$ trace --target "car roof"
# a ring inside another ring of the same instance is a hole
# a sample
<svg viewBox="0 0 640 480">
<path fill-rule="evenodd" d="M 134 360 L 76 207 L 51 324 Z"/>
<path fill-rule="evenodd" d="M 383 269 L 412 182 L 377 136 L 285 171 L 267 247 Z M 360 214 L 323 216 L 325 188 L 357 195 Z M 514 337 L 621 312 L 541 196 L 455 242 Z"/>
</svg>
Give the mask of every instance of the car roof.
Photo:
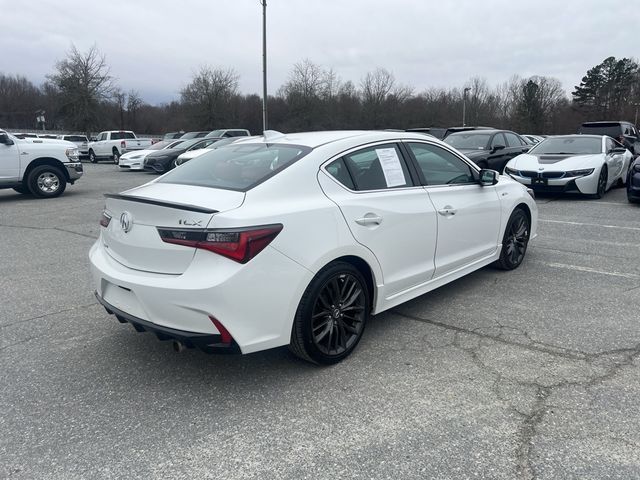
<svg viewBox="0 0 640 480">
<path fill-rule="evenodd" d="M 324 145 L 349 139 L 357 139 L 362 143 L 366 143 L 372 141 L 419 140 L 423 140 L 428 139 L 432 141 L 438 141 L 438 140 L 417 132 L 414 133 L 408 132 L 360 130 L 349 130 L 345 131 L 330 131 L 283 133 L 272 131 L 266 131 L 267 135 L 245 138 L 241 137 L 233 144 L 256 143 L 269 143 L 286 144 L 303 146 L 314 148 Z"/>
<path fill-rule="evenodd" d="M 623 121 L 593 121 L 591 122 L 586 122 L 582 123 L 582 126 L 592 126 L 590 125 L 599 126 L 617 126 L 623 124 L 633 125 L 632 124 L 631 122 Z"/>
</svg>

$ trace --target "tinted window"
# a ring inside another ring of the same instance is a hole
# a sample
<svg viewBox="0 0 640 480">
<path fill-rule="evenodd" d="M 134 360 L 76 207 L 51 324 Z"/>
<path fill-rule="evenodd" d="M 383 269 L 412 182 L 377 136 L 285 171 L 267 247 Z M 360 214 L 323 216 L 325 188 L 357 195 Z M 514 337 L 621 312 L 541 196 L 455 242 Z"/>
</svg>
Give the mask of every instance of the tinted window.
<svg viewBox="0 0 640 480">
<path fill-rule="evenodd" d="M 428 185 L 438 185 L 468 183 L 475 182 L 475 178 L 470 167 L 466 163 L 450 152 L 440 147 L 433 145 L 417 143 L 411 143 L 409 146 Z"/>
<path fill-rule="evenodd" d="M 164 140 L 155 143 L 149 147 L 147 148 L 150 150 L 161 150 L 167 147 L 172 144 L 172 140 Z"/>
<path fill-rule="evenodd" d="M 448 144 L 459 149 L 472 149 L 481 150 L 485 149 L 491 136 L 491 133 L 481 133 L 483 134 L 460 132 L 451 134 L 443 140 Z"/>
<path fill-rule="evenodd" d="M 74 142 L 86 142 L 87 140 L 86 136 L 76 135 L 68 135 L 63 137 L 64 140 Z"/>
<path fill-rule="evenodd" d="M 344 161 L 355 183 L 357 190 L 374 190 L 410 186 L 412 182 L 408 170 L 396 145 L 388 144 L 363 149 L 345 156 Z"/>
<path fill-rule="evenodd" d="M 213 149 L 169 172 L 158 181 L 162 183 L 175 183 L 225 189 L 245 191 L 273 176 L 285 168 L 306 155 L 311 149 L 307 147 L 292 145 L 254 143 L 241 145 L 230 144 L 217 149 Z"/>
<path fill-rule="evenodd" d="M 568 137 L 554 137 L 548 138 L 538 144 L 531 149 L 529 153 L 537 155 L 544 154 L 592 154 L 601 153 L 602 149 L 602 139 L 599 137 L 591 137 L 572 136 Z"/>
<path fill-rule="evenodd" d="M 134 139 L 135 139 L 135 135 L 131 132 L 112 132 L 111 135 L 111 140 Z"/>
<path fill-rule="evenodd" d="M 504 138 L 502 133 L 497 133 L 493 138 L 490 146 L 491 148 L 495 148 L 497 146 L 505 146 L 506 148 L 506 142 Z"/>
<path fill-rule="evenodd" d="M 606 150 L 607 152 L 611 151 L 614 147 L 614 142 L 611 138 L 607 138 L 605 139 L 606 145 Z"/>
<path fill-rule="evenodd" d="M 347 169 L 343 159 L 338 159 L 330 164 L 326 167 L 326 171 L 342 184 L 353 191 L 355 188 L 353 181 Z"/>
<path fill-rule="evenodd" d="M 506 139 L 507 145 L 505 146 L 510 147 L 519 147 L 524 145 L 524 144 L 518 137 L 518 136 L 512 133 L 508 132 L 504 132 L 504 135 Z"/>
<path fill-rule="evenodd" d="M 580 133 L 584 134 L 601 135 L 607 135 L 613 137 L 617 137 L 621 136 L 622 128 L 620 124 L 612 123 L 606 123 L 602 124 L 592 124 L 582 125 L 580 129 Z"/>
</svg>

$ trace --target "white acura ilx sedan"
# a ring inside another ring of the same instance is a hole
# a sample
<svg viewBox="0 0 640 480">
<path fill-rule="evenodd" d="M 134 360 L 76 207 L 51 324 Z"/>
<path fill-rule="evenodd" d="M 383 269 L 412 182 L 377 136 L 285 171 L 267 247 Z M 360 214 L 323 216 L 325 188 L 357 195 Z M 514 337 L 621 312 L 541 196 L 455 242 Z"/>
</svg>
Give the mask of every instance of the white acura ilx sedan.
<svg viewBox="0 0 640 480">
<path fill-rule="evenodd" d="M 504 269 L 515 269 L 523 260 L 529 240 L 536 234 L 537 208 L 528 188 L 492 170 L 481 170 L 455 150 L 435 138 L 415 133 L 377 131 L 345 131 L 285 134 L 270 132 L 215 149 L 144 185 L 116 195 L 107 195 L 100 237 L 89 252 L 97 299 L 123 323 L 130 322 L 137 330 L 154 332 L 160 340 L 172 340 L 176 349 L 196 347 L 209 352 L 253 352 L 287 344 L 300 358 L 323 364 L 336 363 L 351 353 L 362 337 L 368 318 L 492 263 Z"/>
</svg>

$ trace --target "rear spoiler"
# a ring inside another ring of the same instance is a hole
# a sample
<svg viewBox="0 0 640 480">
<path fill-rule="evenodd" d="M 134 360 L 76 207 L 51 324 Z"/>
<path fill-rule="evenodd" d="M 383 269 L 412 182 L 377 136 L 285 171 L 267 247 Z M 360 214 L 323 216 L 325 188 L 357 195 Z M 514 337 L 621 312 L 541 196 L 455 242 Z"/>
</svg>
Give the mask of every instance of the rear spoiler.
<svg viewBox="0 0 640 480">
<path fill-rule="evenodd" d="M 135 202 L 160 206 L 170 208 L 195 212 L 209 214 L 214 214 L 219 212 L 219 211 L 193 205 L 168 202 L 142 197 L 138 197 L 130 195 L 114 194 L 104 194 L 104 198 L 110 198 Z"/>
</svg>

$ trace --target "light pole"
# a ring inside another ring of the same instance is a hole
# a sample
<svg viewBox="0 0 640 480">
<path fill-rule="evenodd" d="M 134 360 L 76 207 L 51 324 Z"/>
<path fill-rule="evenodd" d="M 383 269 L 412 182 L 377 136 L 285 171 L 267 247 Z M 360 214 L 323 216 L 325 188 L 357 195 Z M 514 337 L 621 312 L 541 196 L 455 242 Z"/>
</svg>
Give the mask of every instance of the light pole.
<svg viewBox="0 0 640 480">
<path fill-rule="evenodd" d="M 263 7 L 263 132 L 267 130 L 267 61 L 266 38 L 266 14 L 267 0 L 260 0 L 260 2 Z"/>
<path fill-rule="evenodd" d="M 463 107 L 462 126 L 466 126 L 466 100 L 467 94 L 471 89 L 470 87 L 466 87 L 463 91 Z"/>
<path fill-rule="evenodd" d="M 635 106 L 635 115 L 634 124 L 636 127 L 637 129 L 638 121 L 638 108 L 640 105 L 640 103 L 636 103 L 632 104 Z"/>
</svg>

